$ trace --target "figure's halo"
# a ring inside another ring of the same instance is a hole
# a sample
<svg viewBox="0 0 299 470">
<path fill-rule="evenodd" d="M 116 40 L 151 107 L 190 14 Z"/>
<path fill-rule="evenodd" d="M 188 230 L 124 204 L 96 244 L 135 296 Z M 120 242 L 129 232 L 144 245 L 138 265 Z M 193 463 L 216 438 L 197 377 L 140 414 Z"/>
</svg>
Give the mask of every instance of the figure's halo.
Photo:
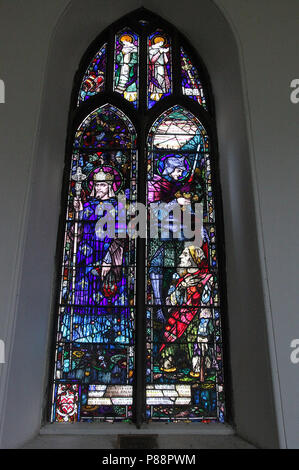
<svg viewBox="0 0 299 470">
<path fill-rule="evenodd" d="M 84 183 L 86 188 L 87 192 L 91 193 L 93 188 L 93 183 L 94 185 L 93 179 L 94 175 L 101 171 L 110 175 L 113 175 L 113 179 L 112 188 L 115 194 L 117 194 L 121 189 L 123 185 L 123 177 L 119 170 L 118 170 L 114 167 L 109 166 L 105 165 L 102 165 L 98 166 L 88 173 L 87 177 Z"/>
<path fill-rule="evenodd" d="M 161 41 L 162 39 L 163 43 L 163 47 L 167 42 L 167 41 L 165 37 L 161 34 L 157 33 L 157 34 L 151 37 L 150 39 L 151 45 L 156 44 L 156 43 Z"/>
<path fill-rule="evenodd" d="M 166 154 L 161 157 L 157 162 L 157 172 L 161 177 L 163 173 L 165 168 L 165 161 L 169 159 L 170 158 L 174 159 L 175 158 L 181 159 L 181 161 L 184 157 L 184 165 L 186 170 L 182 173 L 182 176 L 177 180 L 180 181 L 184 180 L 189 177 L 191 170 L 191 166 L 189 161 L 187 157 L 185 157 L 182 155 L 170 154 Z"/>
<path fill-rule="evenodd" d="M 120 42 L 123 42 L 123 40 L 127 40 L 129 42 L 134 43 L 134 38 L 131 34 L 125 33 L 121 35 L 119 39 Z"/>
</svg>

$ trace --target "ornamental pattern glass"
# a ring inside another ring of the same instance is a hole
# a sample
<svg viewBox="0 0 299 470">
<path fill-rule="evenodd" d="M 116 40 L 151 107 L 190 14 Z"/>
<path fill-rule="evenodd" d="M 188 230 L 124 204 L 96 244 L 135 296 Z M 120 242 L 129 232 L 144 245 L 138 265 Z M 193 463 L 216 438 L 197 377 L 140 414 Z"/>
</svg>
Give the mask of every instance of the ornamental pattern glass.
<svg viewBox="0 0 299 470">
<path fill-rule="evenodd" d="M 135 241 L 126 237 L 126 225 L 129 221 L 126 206 L 136 200 L 137 155 L 135 130 L 128 118 L 119 109 L 106 104 L 89 114 L 79 127 L 75 135 L 69 182 L 68 201 L 65 222 L 65 234 L 62 261 L 56 344 L 56 361 L 53 388 L 52 421 L 108 421 L 131 420 L 132 414 L 134 367 L 135 322 Z M 99 222 L 106 213 L 105 222 L 100 232 Z M 110 222 L 114 223 L 112 231 Z"/>
<path fill-rule="evenodd" d="M 91 97 L 96 95 L 104 90 L 106 69 L 107 52 L 107 44 L 104 44 L 103 46 L 95 56 L 91 62 L 83 78 L 79 93 L 77 105 L 79 106 L 81 103 L 87 100 Z"/>
<path fill-rule="evenodd" d="M 186 53 L 182 47 L 180 50 L 181 65 L 182 85 L 182 90 L 183 94 L 187 96 L 196 101 L 206 109 L 207 109 L 206 100 L 204 92 L 198 72 L 197 68 L 193 65 L 189 57 Z"/>
<path fill-rule="evenodd" d="M 159 117 L 153 125 L 148 136 L 148 173 L 147 196 L 149 219 L 155 211 L 158 216 L 154 219 L 160 230 L 160 237 L 152 239 L 148 228 L 147 249 L 147 275 L 146 279 L 147 331 L 146 399 L 148 420 L 183 421 L 224 421 L 224 409 L 222 353 L 218 267 L 216 252 L 216 231 L 213 192 L 211 182 L 209 138 L 203 125 L 189 112 L 179 106 L 174 106 Z M 186 214 L 194 218 L 196 231 L 201 234 L 195 244 L 190 235 L 186 236 L 183 218 Z M 170 209 L 172 215 L 169 223 L 161 232 L 161 224 Z M 179 206 L 179 214 L 173 210 Z"/>
</svg>

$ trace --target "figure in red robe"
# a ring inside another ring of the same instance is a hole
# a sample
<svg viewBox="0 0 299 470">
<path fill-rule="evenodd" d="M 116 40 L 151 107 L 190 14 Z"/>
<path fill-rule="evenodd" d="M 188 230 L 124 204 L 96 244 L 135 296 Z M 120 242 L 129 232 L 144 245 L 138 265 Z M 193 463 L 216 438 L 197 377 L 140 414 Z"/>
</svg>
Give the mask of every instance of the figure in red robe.
<svg viewBox="0 0 299 470">
<path fill-rule="evenodd" d="M 148 201 L 154 214 L 156 213 L 157 217 L 163 219 L 164 215 L 162 205 L 166 203 L 169 207 L 178 204 L 182 207 L 192 208 L 189 200 L 183 196 L 190 194 L 190 183 L 185 181 L 188 174 L 188 163 L 185 157 L 180 155 L 170 154 L 163 157 L 163 169 L 160 174 L 154 174 L 148 181 Z M 158 247 L 151 260 L 149 271 L 154 297 L 155 305 L 157 305 L 156 317 L 158 321 L 165 322 L 165 317 L 162 308 L 162 287 L 164 256 L 164 240 L 162 236 Z M 172 239 L 171 232 L 178 232 L 181 228 L 181 221 L 173 220 L 170 228 L 163 221 L 164 230 L 169 230 L 166 236 L 167 244 Z"/>
<path fill-rule="evenodd" d="M 200 247 L 187 246 L 180 255 L 180 266 L 174 276 L 176 280 L 175 284 L 170 288 L 166 302 L 170 306 L 169 311 L 170 315 L 165 326 L 163 334 L 163 343 L 160 349 L 161 364 L 160 369 L 164 372 L 175 372 L 177 368 L 176 360 L 177 354 L 180 349 L 180 339 L 195 319 L 197 324 L 201 322 L 201 311 L 209 305 L 212 305 L 212 295 L 213 277 L 209 272 L 204 251 Z M 194 362 L 192 357 L 190 357 L 190 363 Z M 194 348 L 190 345 L 193 352 Z M 189 342 L 185 340 L 186 345 Z"/>
</svg>

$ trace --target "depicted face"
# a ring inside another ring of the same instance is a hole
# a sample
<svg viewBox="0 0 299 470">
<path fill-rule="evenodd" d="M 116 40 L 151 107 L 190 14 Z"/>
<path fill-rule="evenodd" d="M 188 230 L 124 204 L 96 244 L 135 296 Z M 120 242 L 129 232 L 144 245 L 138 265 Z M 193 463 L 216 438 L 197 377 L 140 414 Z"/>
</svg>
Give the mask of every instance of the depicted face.
<svg viewBox="0 0 299 470">
<path fill-rule="evenodd" d="M 188 248 L 185 248 L 179 257 L 180 261 L 180 265 L 183 267 L 193 267 L 194 265 L 190 252 Z"/>
<path fill-rule="evenodd" d="M 109 197 L 109 184 L 106 182 L 95 182 L 94 185 L 95 193 L 96 197 L 102 200 L 108 199 Z"/>
<path fill-rule="evenodd" d="M 176 167 L 172 173 L 171 172 L 171 176 L 175 181 L 176 179 L 176 181 L 182 177 L 183 171 L 182 169 L 177 167 L 177 169 Z"/>
<path fill-rule="evenodd" d="M 122 46 L 128 46 L 132 45 L 133 39 L 129 36 L 123 36 L 120 38 L 120 42 L 124 45 Z"/>
<path fill-rule="evenodd" d="M 161 37 L 156 37 L 154 41 L 154 46 L 158 48 L 163 46 L 164 44 L 164 39 Z"/>
<path fill-rule="evenodd" d="M 128 47 L 132 45 L 131 41 L 125 40 L 122 41 L 123 46 Z"/>
</svg>

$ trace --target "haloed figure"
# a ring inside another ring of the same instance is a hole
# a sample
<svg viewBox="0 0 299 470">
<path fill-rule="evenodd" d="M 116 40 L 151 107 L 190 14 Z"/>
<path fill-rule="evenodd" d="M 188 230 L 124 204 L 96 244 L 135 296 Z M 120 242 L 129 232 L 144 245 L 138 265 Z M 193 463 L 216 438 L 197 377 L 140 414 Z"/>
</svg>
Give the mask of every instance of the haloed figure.
<svg viewBox="0 0 299 470">
<path fill-rule="evenodd" d="M 162 96 L 164 94 L 169 92 L 171 87 L 167 69 L 167 64 L 169 61 L 169 47 L 163 47 L 166 41 L 164 37 L 160 36 L 155 36 L 149 49 L 149 70 L 150 78 L 149 76 L 150 85 L 149 83 L 150 98 L 151 100 L 158 101 Z"/>
<path fill-rule="evenodd" d="M 136 74 L 135 67 L 138 62 L 137 48 L 134 44 L 133 36 L 127 34 L 123 34 L 119 40 L 122 45 L 121 51 L 117 54 L 116 58 L 116 62 L 118 66 L 115 73 L 115 91 L 119 93 L 124 93 L 124 97 L 129 101 L 135 101 L 137 98 L 137 93 Z"/>
<path fill-rule="evenodd" d="M 100 169 L 93 174 L 91 185 L 92 189 L 88 200 L 83 204 L 80 198 L 76 197 L 74 200 L 74 209 L 78 212 L 78 217 L 81 221 L 79 232 L 79 242 L 77 254 L 77 267 L 76 282 L 77 286 L 75 303 L 82 305 L 107 305 L 113 302 L 116 306 L 120 302 L 124 302 L 125 288 L 126 282 L 122 278 L 122 267 L 124 246 L 123 241 L 112 236 L 109 230 L 100 237 L 97 228 L 97 223 L 102 214 L 99 210 L 103 202 L 107 203 L 107 207 L 112 209 L 117 207 L 117 201 L 114 188 L 115 184 L 115 176 L 111 168 Z M 114 209 L 109 216 L 114 230 L 115 216 Z"/>
</svg>

